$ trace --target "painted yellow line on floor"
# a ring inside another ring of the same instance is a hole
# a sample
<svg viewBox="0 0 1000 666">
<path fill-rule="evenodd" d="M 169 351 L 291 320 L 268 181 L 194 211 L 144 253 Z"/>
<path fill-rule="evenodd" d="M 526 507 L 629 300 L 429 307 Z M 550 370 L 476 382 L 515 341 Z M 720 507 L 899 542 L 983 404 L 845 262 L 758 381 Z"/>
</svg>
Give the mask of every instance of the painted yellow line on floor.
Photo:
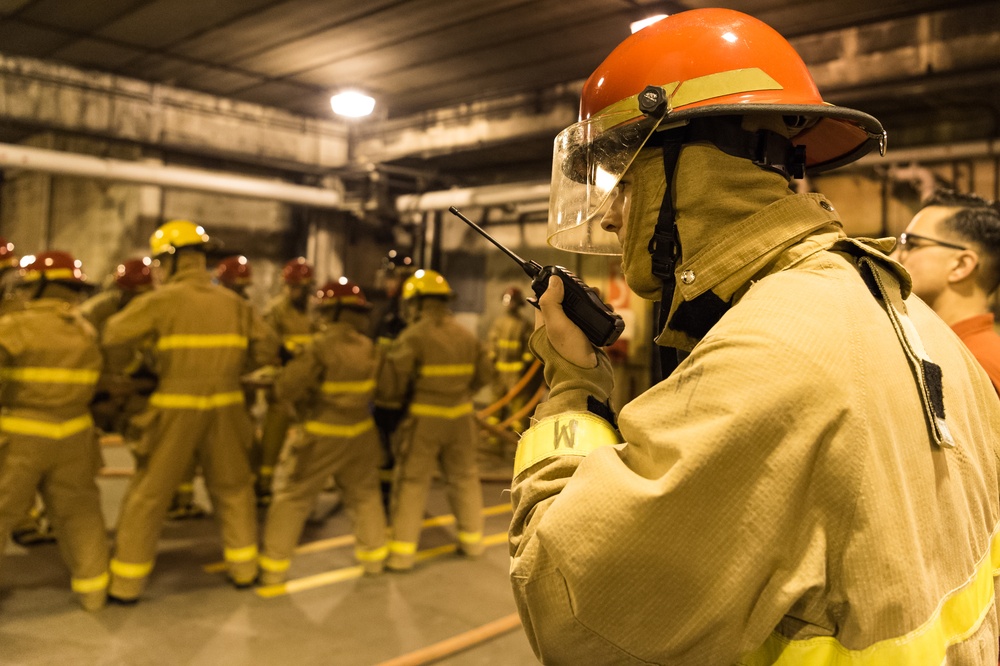
<svg viewBox="0 0 1000 666">
<path fill-rule="evenodd" d="M 356 565 L 287 581 L 282 584 L 257 587 L 256 591 L 257 595 L 263 598 L 271 598 L 283 596 L 361 577 L 365 574 L 362 565 Z M 457 544 L 452 544 L 416 552 L 416 560 L 423 561 L 457 551 Z M 485 536 L 482 543 L 487 547 L 500 544 L 506 544 L 508 540 L 508 532 Z"/>
<path fill-rule="evenodd" d="M 295 549 L 294 554 L 299 555 L 324 551 L 354 544 L 355 538 L 353 534 L 349 534 L 310 542 L 301 545 Z M 425 519 L 422 524 L 424 528 L 438 526 L 442 526 L 454 524 L 456 520 L 454 514 L 448 514 Z M 481 514 L 486 517 L 500 515 L 511 512 L 510 503 L 485 507 Z M 208 573 L 217 573 L 224 572 L 227 567 L 226 562 L 215 562 L 203 566 L 203 570 Z"/>
</svg>

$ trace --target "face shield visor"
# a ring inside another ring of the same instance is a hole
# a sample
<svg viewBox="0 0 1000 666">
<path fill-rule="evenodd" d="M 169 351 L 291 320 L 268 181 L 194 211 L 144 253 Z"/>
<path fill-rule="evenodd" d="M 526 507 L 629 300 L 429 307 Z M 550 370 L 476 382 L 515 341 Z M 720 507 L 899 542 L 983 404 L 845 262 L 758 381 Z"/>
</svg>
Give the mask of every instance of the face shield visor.
<svg viewBox="0 0 1000 666">
<path fill-rule="evenodd" d="M 621 246 L 615 233 L 601 227 L 606 217 L 626 214 L 627 194 L 622 179 L 635 158 L 659 125 L 661 118 L 638 115 L 635 109 L 606 113 L 577 123 L 562 131 L 555 140 L 548 228 L 548 241 L 551 246 L 576 253 L 614 255 L 621 254 Z"/>
</svg>

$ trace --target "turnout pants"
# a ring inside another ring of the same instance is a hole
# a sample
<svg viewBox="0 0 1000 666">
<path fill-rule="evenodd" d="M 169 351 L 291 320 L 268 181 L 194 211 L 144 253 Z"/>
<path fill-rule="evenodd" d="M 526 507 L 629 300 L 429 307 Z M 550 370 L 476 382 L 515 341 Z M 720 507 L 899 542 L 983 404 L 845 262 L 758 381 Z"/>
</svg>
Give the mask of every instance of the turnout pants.
<svg viewBox="0 0 1000 666">
<path fill-rule="evenodd" d="M 266 584 L 276 584 L 284 581 L 292 556 L 314 502 L 331 474 L 351 516 L 356 538 L 355 557 L 368 573 L 380 573 L 387 555 L 386 540 L 386 521 L 379 484 L 379 467 L 382 456 L 377 431 L 372 423 L 366 431 L 352 437 L 325 436 L 309 434 L 287 447 L 278 466 L 273 501 L 268 510 L 260 562 L 261 581 Z"/>
<path fill-rule="evenodd" d="M 433 475 L 440 464 L 446 486 L 446 497 L 457 521 L 459 548 L 468 555 L 478 555 L 482 549 L 482 494 L 477 465 L 476 433 L 472 413 L 453 419 L 429 416 L 410 416 L 411 422 L 401 425 L 400 444 L 395 471 L 391 512 L 392 536 L 389 545 L 389 568 L 405 569 L 412 566 L 419 540 L 427 497 Z"/>
<path fill-rule="evenodd" d="M 156 408 L 136 452 L 137 469 L 125 497 L 118 523 L 114 557 L 111 562 L 111 595 L 123 599 L 136 599 L 143 590 L 154 563 L 158 539 L 174 492 L 184 479 L 196 451 L 202 468 L 205 484 L 221 528 L 224 553 L 231 580 L 238 585 L 253 583 L 257 572 L 257 547 L 256 505 L 248 454 L 252 434 L 248 414 L 240 403 L 207 409 L 179 408 Z"/>
<path fill-rule="evenodd" d="M 83 431 L 61 439 L 0 432 L 0 533 L 6 538 L 34 504 L 37 489 L 43 497 L 56 537 L 61 556 L 71 573 L 71 586 L 84 607 L 93 610 L 103 605 L 108 584 L 108 543 L 95 476 L 102 465 L 99 445 L 91 427 Z"/>
</svg>

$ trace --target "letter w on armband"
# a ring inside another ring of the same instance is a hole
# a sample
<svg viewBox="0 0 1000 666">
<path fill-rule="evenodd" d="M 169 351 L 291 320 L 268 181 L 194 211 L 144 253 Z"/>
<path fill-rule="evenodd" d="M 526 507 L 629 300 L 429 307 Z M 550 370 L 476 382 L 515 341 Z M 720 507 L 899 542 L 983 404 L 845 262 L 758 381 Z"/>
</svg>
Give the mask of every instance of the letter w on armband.
<svg viewBox="0 0 1000 666">
<path fill-rule="evenodd" d="M 514 470 L 514 477 L 519 476 L 523 471 L 548 458 L 558 456 L 585 456 L 601 446 L 620 444 L 620 438 L 616 429 L 605 419 L 590 412 L 567 412 L 542 419 L 533 426 L 521 437 L 515 457 Z"/>
</svg>

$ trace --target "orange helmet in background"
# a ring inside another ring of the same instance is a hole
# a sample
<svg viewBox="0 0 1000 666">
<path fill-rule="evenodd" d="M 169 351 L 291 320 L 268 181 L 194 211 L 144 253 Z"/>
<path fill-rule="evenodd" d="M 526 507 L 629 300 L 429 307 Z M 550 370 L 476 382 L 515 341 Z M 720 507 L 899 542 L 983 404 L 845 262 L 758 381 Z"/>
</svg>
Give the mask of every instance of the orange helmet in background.
<svg viewBox="0 0 1000 666">
<path fill-rule="evenodd" d="M 352 308 L 362 310 L 369 310 L 373 307 L 367 300 L 363 291 L 358 285 L 343 276 L 336 281 L 332 280 L 326 282 L 316 293 L 319 307 L 331 307 L 335 306 Z"/>
<path fill-rule="evenodd" d="M 313 282 L 314 277 L 314 273 L 312 268 L 304 257 L 298 257 L 287 262 L 282 271 L 282 278 L 285 284 L 291 286 L 296 286 L 309 284 Z"/>
<path fill-rule="evenodd" d="M 82 263 L 67 252 L 53 250 L 40 253 L 36 255 L 23 257 L 20 273 L 21 279 L 25 282 L 36 282 L 41 281 L 62 283 L 72 285 L 86 286 L 85 277 L 82 270 Z"/>
<path fill-rule="evenodd" d="M 502 298 L 502 303 L 504 307 L 509 307 L 513 304 L 520 305 L 524 303 L 524 298 L 522 290 L 514 286 L 510 286 L 504 292 Z"/>
<path fill-rule="evenodd" d="M 115 271 L 114 278 L 116 285 L 124 291 L 135 292 L 146 291 L 153 288 L 152 272 L 150 266 L 151 261 L 147 258 L 140 259 L 128 259 L 118 265 Z"/>
<path fill-rule="evenodd" d="M 230 288 L 242 286 L 249 286 L 252 282 L 252 271 L 247 257 L 240 255 L 234 255 L 223 259 L 216 267 L 214 274 L 219 283 Z"/>
<path fill-rule="evenodd" d="M 0 270 L 19 267 L 19 259 L 14 252 L 15 248 L 14 244 L 3 237 L 0 237 Z"/>
</svg>

